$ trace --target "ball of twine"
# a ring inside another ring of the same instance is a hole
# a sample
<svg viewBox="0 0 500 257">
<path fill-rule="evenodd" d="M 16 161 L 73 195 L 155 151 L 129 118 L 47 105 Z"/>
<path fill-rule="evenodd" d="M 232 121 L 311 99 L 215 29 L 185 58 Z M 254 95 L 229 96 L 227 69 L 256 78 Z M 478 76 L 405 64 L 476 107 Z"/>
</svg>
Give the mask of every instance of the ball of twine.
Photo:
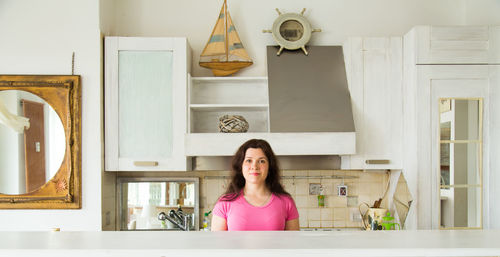
<svg viewBox="0 0 500 257">
<path fill-rule="evenodd" d="M 219 131 L 225 133 L 238 133 L 247 132 L 249 127 L 248 123 L 243 116 L 237 115 L 225 115 L 219 118 Z"/>
</svg>

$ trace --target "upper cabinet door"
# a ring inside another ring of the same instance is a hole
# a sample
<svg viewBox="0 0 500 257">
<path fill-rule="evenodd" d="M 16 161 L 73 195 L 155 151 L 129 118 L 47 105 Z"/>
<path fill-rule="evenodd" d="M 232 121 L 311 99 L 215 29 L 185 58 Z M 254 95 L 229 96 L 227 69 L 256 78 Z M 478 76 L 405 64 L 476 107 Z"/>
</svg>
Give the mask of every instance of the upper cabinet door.
<svg viewBox="0 0 500 257">
<path fill-rule="evenodd" d="M 401 169 L 402 110 L 402 38 L 397 37 L 385 38 L 350 38 L 344 46 L 349 89 L 351 95 L 353 112 L 356 130 L 356 155 L 342 156 L 342 169 Z"/>
<path fill-rule="evenodd" d="M 188 65 L 187 57 L 189 49 L 185 38 L 147 38 L 107 37 L 105 43 L 105 170 L 110 171 L 169 171 L 180 170 L 184 171 L 188 169 L 187 159 L 184 154 L 184 135 L 186 131 L 186 96 Z"/>
<path fill-rule="evenodd" d="M 417 26 L 410 31 L 405 37 L 405 49 L 412 52 L 415 64 L 500 64 L 500 26 L 494 26 L 490 27 L 486 26 Z"/>
</svg>

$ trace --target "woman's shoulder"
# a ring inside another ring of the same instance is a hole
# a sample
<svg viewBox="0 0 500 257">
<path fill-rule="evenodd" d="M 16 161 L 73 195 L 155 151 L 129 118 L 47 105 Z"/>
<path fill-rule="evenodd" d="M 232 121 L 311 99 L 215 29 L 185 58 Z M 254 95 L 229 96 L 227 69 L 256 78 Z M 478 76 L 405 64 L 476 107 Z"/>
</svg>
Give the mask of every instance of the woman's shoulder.
<svg viewBox="0 0 500 257">
<path fill-rule="evenodd" d="M 288 202 L 294 202 L 294 201 L 291 195 L 290 195 L 286 193 L 277 194 L 279 193 L 273 193 L 276 197 L 283 201 Z"/>
<path fill-rule="evenodd" d="M 288 194 L 280 194 L 276 196 L 278 197 L 276 198 L 281 199 L 277 202 L 280 202 L 281 207 L 285 210 L 289 218 L 287 218 L 287 220 L 294 219 L 298 217 L 298 211 L 294 200 L 292 196 Z"/>
</svg>

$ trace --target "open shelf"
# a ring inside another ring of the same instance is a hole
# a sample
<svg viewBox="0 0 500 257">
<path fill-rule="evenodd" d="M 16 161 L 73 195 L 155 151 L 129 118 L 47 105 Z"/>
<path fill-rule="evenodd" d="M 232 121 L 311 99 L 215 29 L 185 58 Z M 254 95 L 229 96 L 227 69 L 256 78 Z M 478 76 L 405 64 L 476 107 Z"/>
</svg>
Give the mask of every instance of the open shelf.
<svg viewBox="0 0 500 257">
<path fill-rule="evenodd" d="M 269 132 L 269 106 L 267 82 L 267 77 L 191 77 L 188 94 L 189 100 L 189 129 L 189 133 L 218 133 L 218 128 L 219 118 L 225 115 L 240 115 L 244 117 L 249 124 L 249 132 Z"/>
<path fill-rule="evenodd" d="M 213 112 L 221 111 L 219 112 L 226 111 L 238 111 L 242 112 L 249 111 L 267 111 L 269 106 L 268 104 L 191 104 L 190 109 L 194 111 L 201 111 L 199 112 L 208 111 L 215 111 Z"/>
<path fill-rule="evenodd" d="M 208 77 L 210 78 L 192 78 L 190 92 L 189 91 L 190 100 L 190 104 L 268 104 L 268 97 L 267 78 L 257 77 L 251 77 L 243 78 L 244 77 L 233 78 L 229 77 L 217 78 Z"/>
</svg>

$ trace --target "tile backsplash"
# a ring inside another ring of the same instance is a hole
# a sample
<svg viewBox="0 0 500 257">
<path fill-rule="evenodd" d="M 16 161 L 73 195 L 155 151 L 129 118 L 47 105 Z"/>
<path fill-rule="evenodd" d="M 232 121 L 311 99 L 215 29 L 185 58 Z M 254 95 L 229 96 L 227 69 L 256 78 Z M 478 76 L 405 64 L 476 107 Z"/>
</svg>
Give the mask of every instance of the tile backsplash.
<svg viewBox="0 0 500 257">
<path fill-rule="evenodd" d="M 383 172 L 371 172 L 336 170 L 286 170 L 282 172 L 282 183 L 287 191 L 291 194 L 295 202 L 299 212 L 300 228 L 354 228 L 362 226 L 361 218 L 358 208 L 359 204 L 364 203 L 371 205 L 378 199 L 383 197 L 387 187 L 389 175 Z M 212 209 L 220 195 L 225 192 L 228 181 L 229 171 L 206 171 L 200 177 L 200 216 Z M 310 184 L 319 184 L 323 187 L 324 201 L 324 206 L 319 206 L 318 202 L 318 198 L 316 194 L 311 195 L 309 191 Z M 338 185 L 347 185 L 347 196 L 338 196 Z M 383 201 L 382 206 L 388 203 Z"/>
</svg>

